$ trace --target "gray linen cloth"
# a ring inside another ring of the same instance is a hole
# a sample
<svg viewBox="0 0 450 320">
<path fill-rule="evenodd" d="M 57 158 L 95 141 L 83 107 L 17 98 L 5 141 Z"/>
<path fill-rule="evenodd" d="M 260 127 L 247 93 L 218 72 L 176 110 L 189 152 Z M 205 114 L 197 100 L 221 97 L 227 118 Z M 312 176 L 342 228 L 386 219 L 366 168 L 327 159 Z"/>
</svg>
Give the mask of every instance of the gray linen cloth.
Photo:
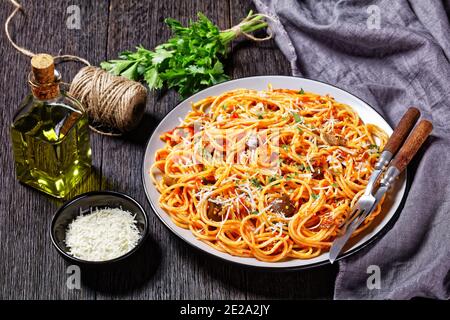
<svg viewBox="0 0 450 320">
<path fill-rule="evenodd" d="M 408 168 L 412 182 L 405 204 L 397 222 L 379 241 L 350 257 L 339 262 L 339 271 L 335 286 L 335 299 L 408 299 L 414 297 L 424 297 L 444 299 L 450 299 L 450 63 L 450 26 L 448 16 L 450 12 L 450 1 L 398 0 L 360 1 L 330 1 L 254 0 L 257 9 L 276 18 L 271 24 L 277 44 L 289 61 L 294 75 L 323 81 L 345 89 L 366 101 L 394 126 L 409 106 L 418 106 L 424 118 L 432 119 L 434 127 L 432 136 Z M 367 285 L 368 277 L 373 274 L 370 265 L 379 266 L 381 278 L 379 289 Z"/>
</svg>

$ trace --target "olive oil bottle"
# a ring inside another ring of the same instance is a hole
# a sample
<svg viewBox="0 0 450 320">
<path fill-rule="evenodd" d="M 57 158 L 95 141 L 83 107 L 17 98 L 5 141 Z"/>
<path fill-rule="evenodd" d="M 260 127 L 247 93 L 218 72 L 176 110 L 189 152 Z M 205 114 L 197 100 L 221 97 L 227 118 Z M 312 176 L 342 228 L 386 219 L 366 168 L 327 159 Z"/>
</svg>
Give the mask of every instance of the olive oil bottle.
<svg viewBox="0 0 450 320">
<path fill-rule="evenodd" d="M 12 142 L 15 161 L 16 174 L 19 181 L 55 197 L 64 199 L 72 189 L 91 168 L 91 154 L 88 119 L 81 104 L 75 99 L 60 89 L 61 76 L 54 68 L 54 62 L 52 56 L 45 54 L 38 54 L 31 59 L 32 71 L 29 75 L 29 82 L 32 93 L 23 102 L 14 117 L 11 129 Z"/>
</svg>

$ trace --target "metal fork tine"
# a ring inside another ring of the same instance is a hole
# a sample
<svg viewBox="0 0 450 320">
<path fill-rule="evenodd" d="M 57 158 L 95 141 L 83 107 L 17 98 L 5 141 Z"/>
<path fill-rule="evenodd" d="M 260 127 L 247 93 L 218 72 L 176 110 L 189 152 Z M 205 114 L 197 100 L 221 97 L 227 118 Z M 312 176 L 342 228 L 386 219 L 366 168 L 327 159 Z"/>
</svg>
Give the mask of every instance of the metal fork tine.
<svg viewBox="0 0 450 320">
<path fill-rule="evenodd" d="M 353 221 L 357 220 L 359 216 L 363 214 L 364 211 L 362 210 L 358 210 L 357 214 L 356 214 L 352 217 L 350 218 L 352 219 L 347 220 L 347 222 L 343 229 L 344 234 L 347 230 L 349 226 L 350 225 L 354 222 Z"/>
<path fill-rule="evenodd" d="M 357 203 L 353 209 L 351 213 L 339 226 L 339 228 L 343 227 L 343 226 L 347 225 L 353 221 L 354 219 L 354 217 L 356 217 L 361 209 L 360 208 L 359 204 Z M 345 233 L 345 230 L 344 231 Z"/>
<path fill-rule="evenodd" d="M 354 220 L 356 216 L 357 217 L 359 215 L 361 210 L 359 206 L 358 207 L 354 209 L 352 213 L 347 219 L 347 224 Z"/>
</svg>

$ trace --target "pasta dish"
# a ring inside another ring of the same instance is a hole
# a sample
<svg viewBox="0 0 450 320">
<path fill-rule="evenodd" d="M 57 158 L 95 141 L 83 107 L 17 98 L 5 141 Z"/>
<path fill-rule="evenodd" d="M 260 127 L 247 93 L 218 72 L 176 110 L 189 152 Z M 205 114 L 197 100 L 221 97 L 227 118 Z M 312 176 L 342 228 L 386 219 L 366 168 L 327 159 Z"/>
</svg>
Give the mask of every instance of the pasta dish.
<svg viewBox="0 0 450 320">
<path fill-rule="evenodd" d="M 387 140 L 387 134 L 375 125 L 363 123 L 350 106 L 338 102 L 330 95 L 320 95 L 302 90 L 274 89 L 270 87 L 265 91 L 239 89 L 206 98 L 193 104 L 192 109 L 176 128 L 161 135 L 165 146 L 157 151 L 150 175 L 160 195 L 159 204 L 178 226 L 189 230 L 199 239 L 217 250 L 241 257 L 253 257 L 263 261 L 273 262 L 291 259 L 308 259 L 327 252 L 333 241 L 341 232 L 354 204 L 363 192 L 380 152 Z M 381 202 L 376 209 L 355 232 L 353 237 L 369 226 L 381 209 Z"/>
</svg>

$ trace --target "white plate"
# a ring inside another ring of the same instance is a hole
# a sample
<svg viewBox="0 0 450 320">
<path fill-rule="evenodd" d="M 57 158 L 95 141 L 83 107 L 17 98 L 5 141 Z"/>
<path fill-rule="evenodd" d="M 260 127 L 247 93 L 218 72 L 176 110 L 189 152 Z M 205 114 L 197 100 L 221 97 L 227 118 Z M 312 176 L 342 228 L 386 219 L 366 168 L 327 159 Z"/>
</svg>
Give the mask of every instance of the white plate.
<svg viewBox="0 0 450 320">
<path fill-rule="evenodd" d="M 306 260 L 295 259 L 281 262 L 265 262 L 252 258 L 237 257 L 226 253 L 219 252 L 208 245 L 196 239 L 190 231 L 179 227 L 174 224 L 167 213 L 158 205 L 159 194 L 149 176 L 150 168 L 153 163 L 156 150 L 163 147 L 164 143 L 158 138 L 161 134 L 174 128 L 179 124 L 179 118 L 184 118 L 191 109 L 191 103 L 210 96 L 218 95 L 226 91 L 241 88 L 261 90 L 266 90 L 269 84 L 275 88 L 298 89 L 302 88 L 306 91 L 317 93 L 322 95 L 329 94 L 339 102 L 347 104 L 353 108 L 364 122 L 377 125 L 390 135 L 393 130 L 381 116 L 365 102 L 351 94 L 339 88 L 320 82 L 303 78 L 284 76 L 260 76 L 237 79 L 222 83 L 206 89 L 183 101 L 170 112 L 166 116 L 156 128 L 148 142 L 144 156 L 143 169 L 143 182 L 146 194 L 154 211 L 158 217 L 171 231 L 191 245 L 207 253 L 231 262 L 249 266 L 277 269 L 294 269 L 307 268 L 323 264 L 328 262 L 329 253 L 324 253 L 317 257 Z M 357 251 L 385 232 L 388 228 L 396 219 L 396 212 L 399 208 L 406 191 L 406 177 L 404 173 L 394 186 L 388 198 L 383 205 L 383 210 L 377 219 L 365 233 L 352 240 L 353 242 L 348 244 L 345 253 L 341 258 Z"/>
</svg>

